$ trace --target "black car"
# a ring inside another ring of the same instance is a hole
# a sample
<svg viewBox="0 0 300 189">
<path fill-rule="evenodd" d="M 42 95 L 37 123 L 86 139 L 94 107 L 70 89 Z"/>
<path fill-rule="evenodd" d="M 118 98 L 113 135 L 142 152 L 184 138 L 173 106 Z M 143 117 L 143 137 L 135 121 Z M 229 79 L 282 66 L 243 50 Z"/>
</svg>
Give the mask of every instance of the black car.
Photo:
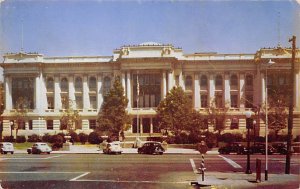
<svg viewBox="0 0 300 189">
<path fill-rule="evenodd" d="M 250 150 L 249 150 L 251 154 L 258 153 L 265 154 L 266 148 L 265 150 L 266 146 L 265 143 L 255 143 L 254 145 L 250 147 Z M 272 154 L 276 152 L 276 150 L 270 145 L 268 145 L 268 154 Z"/>
<path fill-rule="evenodd" d="M 138 153 L 141 154 L 158 154 L 162 155 L 165 151 L 160 142 L 155 142 L 149 141 L 151 142 L 145 142 L 142 147 L 138 148 Z"/>
<path fill-rule="evenodd" d="M 245 146 L 240 143 L 231 143 L 223 147 L 219 148 L 218 152 L 221 154 L 229 154 L 231 153 L 244 154 L 246 153 L 246 149 Z"/>
<path fill-rule="evenodd" d="M 287 147 L 286 143 L 280 142 L 276 142 L 272 143 L 272 145 L 273 149 L 274 148 L 277 153 L 282 154 L 287 154 Z"/>
</svg>

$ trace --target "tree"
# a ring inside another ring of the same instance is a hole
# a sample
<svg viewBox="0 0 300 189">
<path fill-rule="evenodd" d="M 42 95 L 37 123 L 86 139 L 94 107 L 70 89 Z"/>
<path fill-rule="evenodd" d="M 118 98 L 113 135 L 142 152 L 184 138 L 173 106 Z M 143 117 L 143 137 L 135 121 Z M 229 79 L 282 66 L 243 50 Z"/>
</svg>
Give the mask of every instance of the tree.
<svg viewBox="0 0 300 189">
<path fill-rule="evenodd" d="M 283 86 L 273 86 L 268 89 L 268 128 L 273 130 L 275 134 L 275 137 L 277 137 L 279 132 L 287 127 L 287 122 L 288 114 L 287 110 L 288 104 L 287 91 L 290 91 L 290 89 L 286 88 Z M 266 120 L 266 110 L 266 104 L 264 104 L 262 108 L 262 118 L 265 123 Z"/>
<path fill-rule="evenodd" d="M 218 130 L 219 136 L 224 129 L 225 129 L 226 115 L 229 109 L 227 106 L 219 107 L 216 106 L 215 99 L 213 99 L 210 104 L 209 108 L 207 108 L 207 118 L 210 123 L 213 124 L 215 132 L 216 130 L 217 132 Z"/>
<path fill-rule="evenodd" d="M 191 99 L 186 95 L 181 87 L 173 87 L 167 94 L 165 99 L 161 101 L 156 110 L 160 129 L 170 130 L 174 132 L 176 136 L 177 135 L 179 134 L 184 130 L 188 130 L 190 125 L 189 122 L 189 117 L 192 112 L 192 106 Z"/>
<path fill-rule="evenodd" d="M 63 98 L 63 102 L 66 108 L 63 112 L 61 117 L 60 119 L 61 125 L 61 129 L 63 129 L 67 130 L 69 134 L 73 132 L 74 132 L 75 128 L 74 126 L 77 124 L 79 124 L 80 119 L 81 120 L 78 110 L 74 109 L 73 106 L 73 101 L 69 99 L 65 98 L 64 100 Z"/>
<path fill-rule="evenodd" d="M 110 90 L 104 97 L 103 103 L 99 112 L 97 120 L 98 122 L 97 130 L 104 132 L 106 132 L 110 135 L 115 136 L 119 136 L 120 133 L 124 133 L 124 131 L 128 130 L 131 120 L 126 110 L 127 104 L 128 104 L 128 100 L 125 96 L 124 94 L 124 90 L 121 84 L 120 79 L 119 77 L 116 77 L 114 81 L 113 87 Z"/>
</svg>

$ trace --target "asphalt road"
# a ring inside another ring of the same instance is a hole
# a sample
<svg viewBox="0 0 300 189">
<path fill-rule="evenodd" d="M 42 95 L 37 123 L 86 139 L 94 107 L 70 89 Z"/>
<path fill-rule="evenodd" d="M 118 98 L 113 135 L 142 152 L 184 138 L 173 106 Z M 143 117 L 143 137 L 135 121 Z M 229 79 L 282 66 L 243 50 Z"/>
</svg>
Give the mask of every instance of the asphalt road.
<svg viewBox="0 0 300 189">
<path fill-rule="evenodd" d="M 74 189 L 93 188 L 109 188 L 116 189 L 123 188 L 141 188 L 145 189 L 150 188 L 196 188 L 190 184 L 200 175 L 196 173 L 202 159 L 200 155 L 167 154 L 159 155 L 126 154 L 118 155 L 90 154 L 43 154 L 39 155 L 17 154 L 12 155 L 0 155 L 0 174 L 1 186 L 4 188 L 41 188 L 45 189 L 56 188 L 70 188 Z M 227 172 L 232 173 L 245 171 L 246 163 L 246 155 L 205 155 L 205 166 L 207 171 L 212 172 Z M 269 157 L 269 173 L 284 173 L 285 160 L 285 156 L 281 155 L 273 155 Z M 299 175 L 299 156 L 292 156 L 291 172 Z M 251 158 L 251 169 L 255 171 L 255 159 L 258 158 L 262 160 L 262 167 L 264 171 L 264 155 L 253 155 Z"/>
</svg>

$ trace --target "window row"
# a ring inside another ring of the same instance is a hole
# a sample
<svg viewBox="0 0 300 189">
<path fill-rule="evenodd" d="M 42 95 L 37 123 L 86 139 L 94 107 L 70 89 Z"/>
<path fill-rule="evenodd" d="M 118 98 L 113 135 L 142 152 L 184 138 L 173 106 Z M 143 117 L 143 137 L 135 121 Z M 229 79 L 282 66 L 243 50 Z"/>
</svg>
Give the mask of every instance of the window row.
<svg viewBox="0 0 300 189">
<path fill-rule="evenodd" d="M 217 90 L 222 90 L 223 86 L 223 76 L 219 74 L 217 75 L 216 75 L 214 79 L 215 81 L 215 86 Z M 232 74 L 230 77 L 230 85 L 232 88 L 236 88 L 238 87 L 239 79 L 237 75 L 238 74 Z M 208 78 L 206 75 L 202 75 L 200 78 L 200 86 L 202 90 L 204 90 L 208 88 Z M 253 75 L 246 74 L 245 81 L 246 89 L 252 88 L 253 86 Z M 192 76 L 186 76 L 185 81 L 185 86 L 186 90 L 192 90 L 193 86 L 193 81 Z M 177 79 L 179 79 L 178 76 Z M 178 83 L 177 81 L 176 83 Z"/>
<path fill-rule="evenodd" d="M 76 92 L 82 92 L 83 90 L 83 81 L 82 77 L 75 77 L 74 83 L 75 91 Z M 92 76 L 88 78 L 88 83 L 89 91 L 97 91 L 97 81 L 96 77 Z M 60 86 L 61 92 L 68 92 L 69 88 L 69 82 L 67 78 L 66 77 L 62 77 L 60 81 Z M 111 85 L 111 78 L 109 77 L 104 77 L 103 82 L 103 88 L 104 95 L 110 89 Z M 48 92 L 53 92 L 54 90 L 54 78 L 52 77 L 48 77 L 46 83 L 46 87 Z"/>
</svg>

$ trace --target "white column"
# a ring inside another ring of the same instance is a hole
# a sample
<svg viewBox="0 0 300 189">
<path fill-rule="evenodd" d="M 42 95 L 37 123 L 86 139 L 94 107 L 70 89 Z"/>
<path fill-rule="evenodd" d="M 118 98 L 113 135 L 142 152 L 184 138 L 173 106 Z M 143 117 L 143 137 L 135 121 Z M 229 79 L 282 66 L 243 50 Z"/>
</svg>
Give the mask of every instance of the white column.
<svg viewBox="0 0 300 189">
<path fill-rule="evenodd" d="M 41 94 L 41 90 L 40 79 L 40 75 L 39 75 L 35 77 L 35 110 L 33 111 L 38 112 L 42 111 L 41 110 L 41 97 L 40 99 Z"/>
<path fill-rule="evenodd" d="M 166 90 L 167 85 L 166 80 L 166 74 L 164 71 L 162 75 L 163 76 L 162 79 L 162 98 L 165 98 L 166 97 L 166 93 L 167 89 Z"/>
<path fill-rule="evenodd" d="M 126 95 L 126 84 L 125 77 L 125 73 L 123 73 L 122 72 L 121 77 L 122 86 L 124 90 L 124 94 Z"/>
<path fill-rule="evenodd" d="M 103 102 L 103 95 L 101 90 L 102 86 L 102 76 L 100 75 L 98 76 L 97 85 L 97 99 L 98 105 L 97 109 L 100 110 L 101 107 Z"/>
<path fill-rule="evenodd" d="M 214 78 L 214 74 L 211 73 L 209 76 L 209 98 L 208 98 L 209 100 L 208 105 L 210 106 L 213 99 L 214 101 L 215 97 L 215 85 Z"/>
<path fill-rule="evenodd" d="M 241 73 L 240 75 L 239 90 L 240 95 L 239 93 L 240 99 L 240 108 L 243 109 L 245 108 L 245 93 L 244 95 L 245 91 L 245 85 L 244 87 L 245 83 L 245 74 L 243 73 Z"/>
<path fill-rule="evenodd" d="M 40 97 L 41 99 L 42 104 L 41 107 L 41 108 L 43 112 L 46 108 L 47 110 L 48 105 L 47 100 L 47 95 L 46 82 L 46 78 L 43 77 L 43 74 L 41 74 L 40 78 L 41 86 L 41 90 L 42 92 Z"/>
<path fill-rule="evenodd" d="M 61 93 L 60 84 L 60 80 L 59 76 L 55 76 L 54 81 L 55 81 L 54 86 L 54 93 L 55 109 L 57 110 L 62 108 L 61 98 L 61 94 L 59 93 Z"/>
<path fill-rule="evenodd" d="M 199 80 L 199 76 L 200 75 L 196 74 L 194 76 L 194 100 L 195 106 L 193 107 L 197 110 L 200 109 L 200 89 Z"/>
<path fill-rule="evenodd" d="M 90 102 L 89 95 L 88 80 L 88 76 L 86 75 L 84 75 L 83 80 L 83 109 L 86 110 L 90 108 Z"/>
<path fill-rule="evenodd" d="M 12 78 L 8 76 L 5 76 L 5 110 L 9 110 L 8 111 L 12 109 Z"/>
<path fill-rule="evenodd" d="M 153 133 L 153 118 L 150 118 L 150 133 Z"/>
<path fill-rule="evenodd" d="M 75 108 L 76 108 L 75 93 L 74 81 L 74 77 L 73 76 L 69 76 L 68 80 L 69 84 L 68 82 L 69 92 L 69 99 L 72 103 L 71 102 L 73 110 Z"/>
<path fill-rule="evenodd" d="M 173 84 L 174 80 L 173 73 L 172 71 L 168 71 L 168 91 L 169 91 L 173 88 Z"/>
<path fill-rule="evenodd" d="M 227 73 L 225 73 L 225 88 L 224 86 L 225 94 L 225 106 L 227 103 L 230 108 L 231 106 L 230 92 L 231 88 L 230 90 L 230 85 L 229 74 Z"/>
<path fill-rule="evenodd" d="M 180 72 L 179 79 L 179 87 L 180 85 L 185 92 L 185 87 L 184 83 L 183 76 L 182 72 Z"/>
<path fill-rule="evenodd" d="M 131 109 L 132 102 L 131 89 L 131 74 L 129 70 L 127 73 L 127 88 L 126 92 L 128 100 L 128 103 L 127 108 L 130 109 Z"/>
</svg>

